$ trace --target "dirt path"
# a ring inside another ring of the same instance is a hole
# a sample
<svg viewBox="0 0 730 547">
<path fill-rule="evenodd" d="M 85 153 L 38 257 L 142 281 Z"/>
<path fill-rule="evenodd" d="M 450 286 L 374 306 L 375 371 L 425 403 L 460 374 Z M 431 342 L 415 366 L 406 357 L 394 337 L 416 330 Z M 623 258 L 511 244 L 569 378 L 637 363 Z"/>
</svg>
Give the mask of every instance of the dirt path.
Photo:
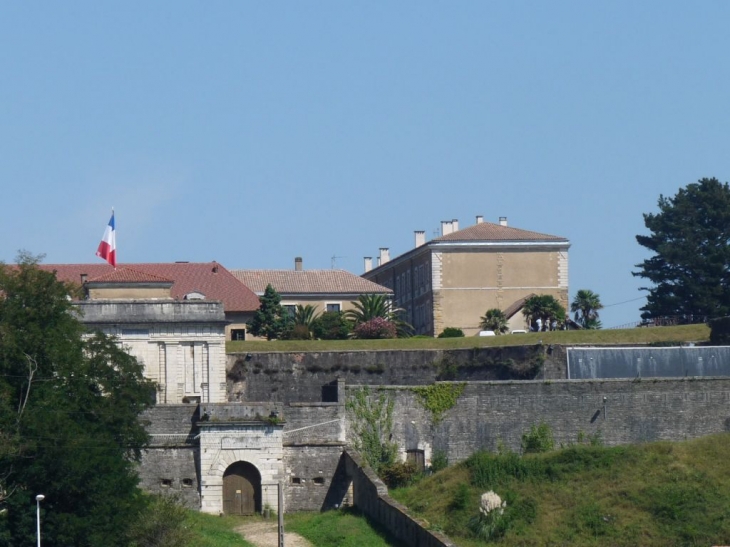
<svg viewBox="0 0 730 547">
<path fill-rule="evenodd" d="M 258 547 L 278 547 L 278 530 L 276 521 L 268 522 L 254 522 L 237 527 L 235 530 L 243 535 L 246 540 Z M 311 543 L 296 533 L 285 531 L 285 547 L 314 547 Z"/>
</svg>

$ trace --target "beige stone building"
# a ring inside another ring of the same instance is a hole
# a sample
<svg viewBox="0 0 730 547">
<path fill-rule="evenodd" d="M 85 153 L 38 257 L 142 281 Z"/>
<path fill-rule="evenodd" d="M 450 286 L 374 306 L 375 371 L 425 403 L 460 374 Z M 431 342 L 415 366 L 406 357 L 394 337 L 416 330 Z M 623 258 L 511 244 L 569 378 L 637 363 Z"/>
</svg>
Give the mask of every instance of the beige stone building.
<svg viewBox="0 0 730 547">
<path fill-rule="evenodd" d="M 298 305 L 313 305 L 318 314 L 326 311 L 346 311 L 353 308 L 352 304 L 361 294 L 382 294 L 392 298 L 393 291 L 388 288 L 343 270 L 304 270 L 302 258 L 296 258 L 294 270 L 231 270 L 232 274 L 242 283 L 249 288 L 258 296 L 263 295 L 268 283 L 282 296 L 281 304 L 292 311 Z"/>
<path fill-rule="evenodd" d="M 479 320 L 489 308 L 497 308 L 508 313 L 511 329 L 528 329 L 520 310 L 522 301 L 531 294 L 546 294 L 554 296 L 567 310 L 568 306 L 568 251 L 570 244 L 566 238 L 509 227 L 505 216 L 496 223 L 484 222 L 483 217 L 478 216 L 475 225 L 460 230 L 458 220 L 442 221 L 441 236 L 427 242 L 423 231 L 415 231 L 415 245 L 413 249 L 390 260 L 388 248 L 381 248 L 377 266 L 373 269 L 372 258 L 366 257 L 363 278 L 393 290 L 395 305 L 405 310 L 406 318 L 414 327 L 417 334 L 437 335 L 447 327 L 461 328 L 467 336 L 479 333 Z"/>
</svg>

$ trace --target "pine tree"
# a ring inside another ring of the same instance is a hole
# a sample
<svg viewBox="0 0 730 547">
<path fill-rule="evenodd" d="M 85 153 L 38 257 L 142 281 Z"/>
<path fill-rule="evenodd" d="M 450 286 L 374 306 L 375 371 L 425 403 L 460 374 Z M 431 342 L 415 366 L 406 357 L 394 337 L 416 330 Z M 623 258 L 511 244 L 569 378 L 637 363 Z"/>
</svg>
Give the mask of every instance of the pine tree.
<svg viewBox="0 0 730 547">
<path fill-rule="evenodd" d="M 259 298 L 260 304 L 259 308 L 255 313 L 253 319 L 247 324 L 247 328 L 250 333 L 255 336 L 265 336 L 269 341 L 280 337 L 289 324 L 291 320 L 287 311 L 281 304 L 281 297 L 271 284 L 268 284 L 263 295 Z"/>
</svg>

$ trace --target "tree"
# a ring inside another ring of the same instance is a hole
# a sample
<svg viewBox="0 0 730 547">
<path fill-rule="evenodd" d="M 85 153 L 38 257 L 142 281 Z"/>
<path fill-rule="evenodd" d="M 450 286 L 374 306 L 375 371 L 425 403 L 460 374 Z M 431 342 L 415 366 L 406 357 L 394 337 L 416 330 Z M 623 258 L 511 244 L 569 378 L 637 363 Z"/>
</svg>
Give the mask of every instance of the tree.
<svg viewBox="0 0 730 547">
<path fill-rule="evenodd" d="M 507 333 L 509 327 L 508 326 L 507 319 L 503 311 L 495 308 L 486 311 L 485 315 L 480 320 L 480 328 L 483 330 L 489 330 L 494 331 L 497 335 Z"/>
<path fill-rule="evenodd" d="M 527 299 L 524 304 L 522 312 L 528 321 L 530 325 L 539 324 L 540 326 L 539 330 L 551 330 L 553 322 L 560 323 L 564 322 L 565 318 L 565 310 L 555 298 L 550 295 L 536 295 Z"/>
<path fill-rule="evenodd" d="M 281 304 L 281 297 L 271 284 L 268 284 L 263 295 L 259 298 L 260 306 L 258 310 L 254 313 L 254 317 L 247 325 L 248 331 L 255 336 L 265 336 L 267 340 L 278 339 L 290 323 L 291 319 L 287 311 Z"/>
<path fill-rule="evenodd" d="M 281 337 L 287 339 L 308 340 L 312 338 L 312 328 L 318 316 L 315 306 L 309 305 L 296 305 L 293 316 L 291 314 L 288 324 Z"/>
<path fill-rule="evenodd" d="M 346 318 L 343 312 L 339 311 L 325 311 L 314 320 L 311 328 L 313 337 L 317 339 L 328 340 L 344 340 L 349 338 L 352 329 L 352 325 Z"/>
<path fill-rule="evenodd" d="M 353 309 L 345 311 L 345 317 L 353 323 L 354 327 L 362 323 L 368 322 L 376 318 L 382 318 L 394 324 L 397 331 L 398 337 L 407 337 L 411 335 L 413 331 L 413 327 L 401 317 L 405 310 L 393 307 L 390 299 L 386 295 L 378 294 L 364 294 L 359 296 L 357 300 L 353 302 Z"/>
<path fill-rule="evenodd" d="M 646 305 L 642 307 L 644 319 L 678 315 L 679 322 L 692 322 L 724 316 L 730 313 L 730 187 L 714 178 L 705 178 L 680 189 L 675 196 L 668 198 L 660 195 L 658 202 L 659 212 L 643 215 L 646 228 L 650 231 L 650 235 L 636 235 L 637 242 L 654 254 L 636 266 L 639 270 L 632 273 L 649 281 L 653 286 L 640 288 L 649 292 Z"/>
<path fill-rule="evenodd" d="M 602 309 L 603 305 L 601 304 L 599 295 L 590 290 L 581 289 L 577 292 L 571 305 L 571 311 L 575 313 L 574 318 L 576 322 L 586 329 L 601 329 L 601 324 L 599 317 L 598 310 Z"/>
<path fill-rule="evenodd" d="M 59 546 L 127 546 L 129 538 L 129 528 L 141 508 L 135 462 L 149 438 L 138 416 L 152 404 L 154 384 L 144 379 L 142 365 L 118 346 L 113 339 L 101 334 L 86 336 L 68 296 L 74 292 L 71 287 L 57 281 L 54 274 L 37 268 L 38 258 L 21 254 L 16 267 L 0 266 L 0 447 L 0 509 L 7 510 L 6 518 L 0 519 L 0 536 L 13 545 L 35 544 L 35 494 L 44 493 L 44 544 Z"/>
</svg>

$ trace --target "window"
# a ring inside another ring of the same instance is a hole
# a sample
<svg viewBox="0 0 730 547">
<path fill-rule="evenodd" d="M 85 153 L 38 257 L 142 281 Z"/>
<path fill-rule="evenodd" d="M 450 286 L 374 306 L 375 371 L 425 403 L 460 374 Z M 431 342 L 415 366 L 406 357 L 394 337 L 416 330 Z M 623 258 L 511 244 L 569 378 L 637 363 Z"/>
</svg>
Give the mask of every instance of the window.
<svg viewBox="0 0 730 547">
<path fill-rule="evenodd" d="M 282 306 L 287 312 L 289 317 L 294 317 L 294 316 L 296 312 L 296 305 L 288 304 L 286 304 Z"/>
<path fill-rule="evenodd" d="M 315 477 L 313 480 L 314 484 L 319 485 L 324 485 L 324 481 L 325 482 L 323 477 Z"/>
<path fill-rule="evenodd" d="M 241 341 L 245 340 L 245 335 L 246 333 L 245 329 L 231 329 L 231 340 L 234 341 Z"/>
<path fill-rule="evenodd" d="M 192 488 L 193 484 L 193 479 L 187 478 L 186 478 L 182 480 L 182 487 L 185 488 Z"/>
<path fill-rule="evenodd" d="M 341 304 L 339 303 L 326 303 L 326 311 L 329 312 L 337 312 L 341 311 Z"/>
<path fill-rule="evenodd" d="M 168 488 L 172 487 L 172 483 L 173 483 L 172 479 L 161 479 L 160 484 L 161 487 L 164 488 Z"/>
<path fill-rule="evenodd" d="M 291 477 L 291 484 L 294 485 L 301 485 L 302 483 L 302 482 L 301 478 L 297 477 Z"/>
</svg>

